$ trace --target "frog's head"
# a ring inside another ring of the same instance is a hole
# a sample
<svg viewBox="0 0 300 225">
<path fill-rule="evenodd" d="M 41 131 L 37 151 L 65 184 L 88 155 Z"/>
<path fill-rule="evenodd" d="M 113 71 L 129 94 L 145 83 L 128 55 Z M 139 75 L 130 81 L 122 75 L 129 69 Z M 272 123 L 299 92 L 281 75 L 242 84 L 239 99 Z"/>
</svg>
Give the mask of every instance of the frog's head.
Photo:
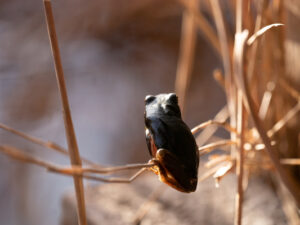
<svg viewBox="0 0 300 225">
<path fill-rule="evenodd" d="M 169 115 L 170 116 L 175 116 L 181 118 L 181 114 L 180 109 L 178 103 L 178 98 L 176 94 L 174 93 L 171 93 L 167 94 L 160 94 L 155 96 L 153 95 L 148 95 L 145 97 L 145 101 L 146 111 L 148 110 L 151 111 L 155 111 L 156 113 Z"/>
</svg>

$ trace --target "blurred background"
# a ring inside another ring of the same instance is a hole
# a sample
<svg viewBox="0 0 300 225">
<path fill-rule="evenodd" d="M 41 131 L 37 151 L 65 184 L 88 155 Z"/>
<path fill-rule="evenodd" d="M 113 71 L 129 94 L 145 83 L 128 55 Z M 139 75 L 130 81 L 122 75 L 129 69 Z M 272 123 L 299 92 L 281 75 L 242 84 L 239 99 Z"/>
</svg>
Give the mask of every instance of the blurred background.
<svg viewBox="0 0 300 225">
<path fill-rule="evenodd" d="M 102 164 L 113 165 L 148 161 L 149 157 L 144 135 L 144 97 L 149 94 L 174 92 L 176 65 L 178 60 L 181 25 L 182 7 L 174 1 L 146 0 L 90 0 L 88 4 L 81 0 L 53 1 L 53 8 L 73 119 L 81 155 Z M 0 5 L 0 109 L 0 121 L 26 133 L 66 146 L 62 112 L 47 33 L 42 1 L 32 0 L 25 1 L 15 0 L 1 0 Z M 42 168 L 13 161 L 0 153 L 0 224 L 11 225 L 58 224 L 61 216 L 61 200 L 62 194 L 73 187 L 73 179 L 45 172 Z M 191 127 L 214 116 L 225 103 L 225 96 L 221 89 L 212 78 L 212 70 L 219 65 L 218 58 L 214 54 L 214 50 L 199 34 L 191 85 L 187 95 L 186 122 Z M 35 155 L 54 162 L 65 165 L 69 164 L 68 158 L 46 150 L 1 130 L 0 142 L 17 146 Z"/>
<path fill-rule="evenodd" d="M 181 0 L 88 0 L 67 0 L 61 1 L 53 0 L 52 4 L 74 125 L 81 156 L 104 165 L 118 165 L 147 162 L 150 158 L 146 145 L 144 131 L 144 99 L 145 95 L 174 92 L 175 82 L 181 56 L 183 5 Z M 0 122 L 44 140 L 52 141 L 66 147 L 66 142 L 62 112 L 46 25 L 42 0 L 0 0 Z M 68 225 L 76 223 L 75 202 L 72 193 L 74 189 L 72 178 L 50 173 L 44 169 L 12 160 L 0 153 L 0 224 L 11 225 L 59 224 Z M 261 27 L 273 23 L 282 22 L 286 24 L 285 28 L 267 33 L 258 47 L 257 59 L 252 86 L 252 96 L 259 103 L 269 83 L 276 83 L 281 76 L 299 92 L 300 82 L 299 76 L 300 38 L 299 27 L 300 17 L 300 3 L 296 0 L 254 0 L 248 6 L 249 16 L 243 25 L 253 33 L 256 15 L 262 14 Z M 216 190 L 212 179 L 198 186 L 197 192 L 187 195 L 168 189 L 143 224 L 200 224 L 233 224 L 234 202 L 236 187 L 236 176 L 230 173 L 222 182 L 222 187 Z M 191 128 L 214 117 L 226 104 L 226 96 L 223 89 L 213 78 L 213 71 L 223 68 L 218 53 L 201 31 L 197 30 L 190 80 L 185 97 L 184 111 L 184 119 Z M 127 214 L 134 214 L 140 206 L 159 183 L 156 176 L 152 174 L 151 178 L 137 180 L 135 185 L 120 186 L 113 184 L 94 186 L 95 183 L 85 182 L 88 215 L 92 225 L 105 221 L 114 221 L 110 224 L 124 224 L 120 218 Z M 291 224 L 296 225 L 299 220 L 289 220 L 284 216 L 285 206 L 281 207 L 281 202 L 276 194 L 279 190 L 269 175 L 275 171 L 263 171 L 258 167 L 249 183 L 249 187 L 245 193 L 244 224 L 271 225 Z M 47 150 L 0 129 L 0 142 L 20 148 L 31 154 L 61 165 L 69 165 L 69 158 Z M 300 150 L 299 119 L 295 118 L 275 137 L 282 157 L 299 158 Z M 270 128 L 296 104 L 296 100 L 277 87 L 264 123 L 266 128 Z M 235 26 L 235 0 L 220 1 L 229 40 L 233 43 Z M 209 1 L 199 0 L 199 10 L 215 32 L 216 28 Z M 294 167 L 289 170 L 299 184 L 299 167 Z M 216 135 L 226 139 L 229 135 L 221 130 Z M 154 223 L 152 219 L 162 220 Z M 184 96 L 179 94 L 180 101 Z"/>
</svg>

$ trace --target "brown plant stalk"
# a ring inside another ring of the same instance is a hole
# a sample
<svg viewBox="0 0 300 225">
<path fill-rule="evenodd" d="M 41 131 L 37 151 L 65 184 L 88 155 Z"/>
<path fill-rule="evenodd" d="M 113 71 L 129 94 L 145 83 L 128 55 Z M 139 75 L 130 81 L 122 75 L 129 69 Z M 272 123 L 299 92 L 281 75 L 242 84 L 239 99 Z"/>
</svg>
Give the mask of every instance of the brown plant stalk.
<svg viewBox="0 0 300 225">
<path fill-rule="evenodd" d="M 242 91 L 240 87 L 238 87 L 237 100 L 237 120 L 238 142 L 238 149 L 239 153 L 237 156 L 237 171 L 236 169 L 237 177 L 237 188 L 235 210 L 235 216 L 234 225 L 242 225 L 243 199 L 243 185 L 244 151 L 244 140 L 245 118 L 245 109 L 243 103 L 243 95 Z M 243 69 L 243 50 L 241 46 L 243 44 L 240 40 L 242 33 L 243 4 L 247 4 L 248 1 L 244 2 L 242 0 L 238 0 L 236 7 L 236 30 L 234 47 L 233 60 L 233 66 L 234 76 L 239 79 L 244 76 Z"/>
<path fill-rule="evenodd" d="M 211 44 L 216 52 L 217 54 L 221 56 L 221 51 L 220 44 L 219 44 L 217 36 L 209 23 L 201 13 L 200 13 L 188 4 L 186 0 L 177 0 L 182 6 L 190 11 L 195 17 L 196 23 L 198 27 L 203 33 L 204 35 Z"/>
<path fill-rule="evenodd" d="M 57 81 L 61 98 L 63 109 L 64 122 L 65 126 L 65 131 L 67 140 L 70 159 L 72 165 L 81 166 L 81 161 L 80 157 L 77 143 L 74 129 L 71 116 L 71 113 L 68 100 L 67 91 L 65 83 L 63 71 L 56 32 L 53 13 L 52 11 L 51 0 L 44 0 L 44 5 L 46 18 L 49 37 L 53 56 L 55 67 Z M 73 176 L 76 195 L 77 203 L 77 209 L 78 219 L 79 225 L 87 225 L 86 212 L 84 194 L 84 189 L 82 177 L 77 175 Z"/>
<path fill-rule="evenodd" d="M 258 132 L 266 148 L 266 151 L 268 154 L 281 179 L 288 189 L 291 192 L 297 203 L 300 207 L 300 191 L 299 193 L 300 188 L 297 183 L 296 183 L 288 172 L 281 166 L 278 154 L 277 145 L 271 145 L 271 141 L 267 134 L 265 129 L 262 124 L 263 124 L 258 115 L 257 111 L 256 106 L 252 98 L 250 93 L 247 79 L 243 76 L 237 76 L 236 80 L 239 87 L 243 92 L 243 98 L 244 104 L 248 112 L 251 117 Z M 248 35 L 248 31 L 243 31 L 239 37 L 239 49 L 236 50 L 242 61 L 243 59 L 244 51 Z"/>
<path fill-rule="evenodd" d="M 195 49 L 197 37 L 195 15 L 188 10 L 186 8 L 183 12 L 182 26 L 180 46 L 180 51 L 177 66 L 175 85 L 175 91 L 179 97 L 179 103 L 181 107 L 182 115 L 184 115 L 185 109 L 186 100 L 186 96 L 189 85 L 191 78 L 193 66 L 195 55 Z M 196 11 L 199 5 L 199 0 L 193 0 L 188 3 Z"/>
</svg>

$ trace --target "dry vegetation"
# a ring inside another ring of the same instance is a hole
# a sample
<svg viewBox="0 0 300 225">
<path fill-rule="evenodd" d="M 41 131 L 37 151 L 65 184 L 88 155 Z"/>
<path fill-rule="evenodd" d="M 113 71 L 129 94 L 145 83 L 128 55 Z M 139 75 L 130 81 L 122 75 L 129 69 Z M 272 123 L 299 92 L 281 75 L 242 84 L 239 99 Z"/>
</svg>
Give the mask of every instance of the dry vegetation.
<svg viewBox="0 0 300 225">
<path fill-rule="evenodd" d="M 214 177 L 217 186 L 221 179 L 229 173 L 235 173 L 237 178 L 237 186 L 235 216 L 235 225 L 242 224 L 243 213 L 243 194 L 247 187 L 249 178 L 266 171 L 274 182 L 289 224 L 299 224 L 299 216 L 296 208 L 300 206 L 299 156 L 300 142 L 299 130 L 300 126 L 299 116 L 300 104 L 299 77 L 293 77 L 287 67 L 291 66 L 285 57 L 289 53 L 285 48 L 287 35 L 285 31 L 287 18 L 282 0 L 267 1 L 263 0 L 251 1 L 244 1 L 240 0 L 223 2 L 218 0 L 208 0 L 204 1 L 196 0 L 179 0 L 176 4 L 180 4 L 183 9 L 181 42 L 179 59 L 177 69 L 175 88 L 176 92 L 179 97 L 181 107 L 185 109 L 192 71 L 195 60 L 195 48 L 198 30 L 204 35 L 222 61 L 223 68 L 215 71 L 213 76 L 225 91 L 227 103 L 214 119 L 203 123 L 191 130 L 195 134 L 201 132 L 196 138 L 201 156 L 211 153 L 203 167 L 207 167 L 206 173 L 200 174 L 199 183 L 207 178 Z M 50 1 L 44 0 L 45 9 L 49 35 L 55 66 L 58 84 L 62 103 L 68 147 L 68 151 L 54 143 L 46 142 L 0 124 L 1 128 L 48 148 L 70 156 L 72 167 L 60 167 L 30 155 L 15 147 L 1 144 L 0 151 L 15 159 L 45 167 L 52 172 L 73 176 L 78 208 L 78 220 L 80 225 L 86 225 L 86 211 L 82 179 L 86 178 L 107 182 L 130 182 L 153 164 L 139 164 L 108 168 L 98 165 L 80 157 L 70 111 L 57 39 L 55 32 L 54 20 Z M 140 169 L 138 173 L 128 180 L 119 178 L 103 178 L 95 175 L 111 173 L 128 169 Z M 218 127 L 222 127 L 230 133 L 230 139 L 221 139 L 214 134 Z M 214 24 L 211 24 L 199 9 L 200 5 L 208 8 Z M 235 28 L 230 24 L 224 9 L 234 18 Z M 144 215 L 144 206 L 142 211 L 138 213 L 137 220 L 141 220 Z M 152 201 L 157 198 L 157 190 L 151 196 Z M 224 153 L 212 153 L 216 149 L 220 150 Z M 82 161 L 87 165 L 82 167 Z"/>
</svg>

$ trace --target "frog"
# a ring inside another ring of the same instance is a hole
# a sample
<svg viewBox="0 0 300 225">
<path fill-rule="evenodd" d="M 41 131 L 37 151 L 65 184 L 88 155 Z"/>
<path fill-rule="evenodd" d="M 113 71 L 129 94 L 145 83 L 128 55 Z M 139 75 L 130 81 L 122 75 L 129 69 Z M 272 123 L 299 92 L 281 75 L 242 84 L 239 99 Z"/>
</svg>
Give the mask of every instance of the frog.
<svg viewBox="0 0 300 225">
<path fill-rule="evenodd" d="M 190 129 L 182 119 L 181 111 L 178 102 L 178 96 L 174 93 L 165 93 L 167 94 L 149 95 L 145 96 L 145 114 L 144 112 L 146 143 L 151 157 L 149 162 L 155 165 L 150 169 L 158 176 L 160 181 L 181 192 L 188 193 L 193 192 L 197 189 L 199 160 L 199 153 L 196 141 Z"/>
</svg>

